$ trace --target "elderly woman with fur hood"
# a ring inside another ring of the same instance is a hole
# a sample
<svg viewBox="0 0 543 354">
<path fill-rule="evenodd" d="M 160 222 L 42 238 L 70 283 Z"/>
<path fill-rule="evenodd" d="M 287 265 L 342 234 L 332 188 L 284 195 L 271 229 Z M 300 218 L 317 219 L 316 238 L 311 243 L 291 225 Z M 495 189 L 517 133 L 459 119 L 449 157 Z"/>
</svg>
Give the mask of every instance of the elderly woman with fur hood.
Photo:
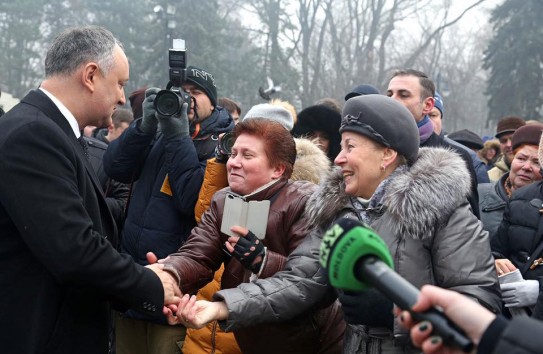
<svg viewBox="0 0 543 354">
<path fill-rule="evenodd" d="M 411 114 L 403 105 L 386 96 L 370 95 L 352 98 L 345 104 L 340 132 L 342 136 L 341 151 L 334 161 L 340 167 L 323 182 L 307 203 L 308 214 L 314 229 L 306 240 L 288 257 L 285 270 L 269 278 L 242 285 L 237 288 L 218 292 L 213 303 L 197 302 L 193 299 L 181 303 L 181 313 L 193 325 L 199 325 L 211 319 L 220 319 L 220 325 L 227 330 L 269 322 L 285 321 L 322 301 L 324 297 L 335 294 L 318 262 L 319 249 L 323 233 L 340 218 L 349 218 L 362 221 L 374 228 L 390 248 L 396 271 L 414 285 L 432 284 L 463 293 L 495 312 L 500 310 L 499 286 L 489 245 L 488 235 L 470 209 L 467 197 L 470 191 L 470 177 L 463 161 L 456 153 L 440 148 L 419 148 L 419 133 Z M 347 325 L 344 341 L 344 353 L 419 353 L 410 345 L 408 333 L 398 326 L 392 314 L 393 304 L 376 290 L 360 292 L 338 292 Z"/>
</svg>

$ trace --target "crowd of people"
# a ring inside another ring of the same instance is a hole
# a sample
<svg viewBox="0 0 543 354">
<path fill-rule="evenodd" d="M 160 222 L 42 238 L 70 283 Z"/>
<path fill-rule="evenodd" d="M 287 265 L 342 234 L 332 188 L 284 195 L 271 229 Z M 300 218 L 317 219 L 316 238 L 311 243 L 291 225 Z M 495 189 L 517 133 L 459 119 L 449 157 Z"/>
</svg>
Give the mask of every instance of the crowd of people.
<svg viewBox="0 0 543 354">
<path fill-rule="evenodd" d="M 143 87 L 125 97 L 124 87 L 129 79 L 129 63 L 121 43 L 104 27 L 85 26 L 68 29 L 56 36 L 45 56 L 45 80 L 0 118 L 0 261 L 4 266 L 0 276 L 0 335 L 5 353 L 115 353 L 119 354 L 276 353 L 420 353 L 459 352 L 432 330 L 432 323 L 414 321 L 412 314 L 436 306 L 470 337 L 480 353 L 507 353 L 516 338 L 523 338 L 518 353 L 536 353 L 543 344 L 534 331 L 543 327 L 543 235 L 542 124 L 514 116 L 503 117 L 497 124 L 495 137 L 486 141 L 467 128 L 449 134 L 442 129 L 446 103 L 427 74 L 410 68 L 393 72 L 383 95 L 372 84 L 360 84 L 346 94 L 344 103 L 326 97 L 299 111 L 289 102 L 276 99 L 251 107 L 244 115 L 240 103 L 219 94 L 219 85 L 210 71 L 194 66 L 187 67 L 181 88 L 191 96 L 172 116 L 158 113 L 155 105 L 159 88 Z M 327 230 L 344 217 L 367 225 L 380 235 L 390 251 L 395 271 L 423 292 L 412 309 L 398 309 L 390 299 L 375 289 L 357 291 L 333 288 L 319 259 L 323 236 Z"/>
</svg>

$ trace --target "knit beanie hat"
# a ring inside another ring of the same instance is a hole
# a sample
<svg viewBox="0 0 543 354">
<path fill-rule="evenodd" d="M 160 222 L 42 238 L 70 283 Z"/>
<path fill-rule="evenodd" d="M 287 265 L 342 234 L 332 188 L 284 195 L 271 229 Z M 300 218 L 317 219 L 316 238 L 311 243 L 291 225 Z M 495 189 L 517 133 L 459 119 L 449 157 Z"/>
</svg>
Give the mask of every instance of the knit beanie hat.
<svg viewBox="0 0 543 354">
<path fill-rule="evenodd" d="M 256 118 L 267 119 L 279 122 L 289 131 L 293 129 L 294 121 L 292 115 L 288 110 L 281 106 L 265 103 L 253 106 L 246 114 L 243 119 L 243 120 Z"/>
<path fill-rule="evenodd" d="M 448 135 L 449 138 L 469 148 L 479 150 L 485 146 L 481 137 L 475 133 L 467 129 L 463 129 L 452 133 Z"/>
<path fill-rule="evenodd" d="M 365 95 L 351 98 L 346 102 L 342 112 L 342 121 L 340 129 L 340 133 L 347 131 L 354 132 L 363 135 L 372 140 L 393 149 L 406 158 L 409 164 L 411 164 L 416 161 L 418 154 L 420 141 L 418 128 L 412 115 L 405 106 L 393 99 L 383 95 Z"/>
<path fill-rule="evenodd" d="M 345 101 L 353 97 L 364 95 L 373 94 L 379 94 L 379 91 L 374 86 L 367 84 L 362 84 L 358 86 L 357 86 L 350 91 L 345 97 Z"/>
<path fill-rule="evenodd" d="M 498 138 L 502 135 L 508 133 L 512 133 L 514 132 L 519 128 L 525 125 L 527 125 L 526 124 L 525 120 L 519 117 L 514 116 L 510 116 L 501 119 L 498 121 L 496 133 L 495 137 Z"/>
<path fill-rule="evenodd" d="M 543 124 L 528 124 L 530 125 L 525 125 L 517 129 L 514 133 L 512 137 L 511 143 L 513 152 L 517 148 L 523 145 L 530 145 L 539 146 L 539 144 L 543 129 Z"/>
<path fill-rule="evenodd" d="M 441 112 L 441 119 L 443 119 L 444 115 L 444 106 L 442 96 L 437 92 L 435 92 L 435 94 L 434 98 L 435 102 L 434 106 Z"/>
<path fill-rule="evenodd" d="M 217 90 L 214 78 L 213 78 L 212 74 L 202 69 L 197 68 L 193 66 L 189 66 L 186 70 L 186 75 L 185 82 L 191 83 L 195 85 L 204 91 L 209 98 L 213 106 L 216 107 L 217 105 Z"/>
</svg>

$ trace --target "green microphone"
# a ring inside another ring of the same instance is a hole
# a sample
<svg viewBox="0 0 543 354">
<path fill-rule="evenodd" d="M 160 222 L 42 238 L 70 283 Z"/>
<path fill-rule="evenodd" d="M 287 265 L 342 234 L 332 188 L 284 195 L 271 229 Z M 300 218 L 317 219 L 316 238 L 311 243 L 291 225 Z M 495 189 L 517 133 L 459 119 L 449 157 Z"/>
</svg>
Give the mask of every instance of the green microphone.
<svg viewBox="0 0 543 354">
<path fill-rule="evenodd" d="M 466 352 L 470 352 L 473 348 L 473 344 L 463 331 L 448 319 L 443 312 L 435 308 L 422 312 L 411 312 L 411 308 L 417 302 L 420 292 L 417 288 L 393 270 L 393 261 L 386 244 L 373 230 L 356 220 L 344 218 L 337 222 L 324 234 L 320 249 L 320 263 L 327 271 L 330 282 L 333 287 L 345 290 L 357 291 L 364 290 L 374 287 L 402 309 L 410 311 L 413 317 L 418 322 L 424 320 L 430 321 L 433 326 L 433 332 L 439 334 L 445 343 L 459 348 Z"/>
</svg>

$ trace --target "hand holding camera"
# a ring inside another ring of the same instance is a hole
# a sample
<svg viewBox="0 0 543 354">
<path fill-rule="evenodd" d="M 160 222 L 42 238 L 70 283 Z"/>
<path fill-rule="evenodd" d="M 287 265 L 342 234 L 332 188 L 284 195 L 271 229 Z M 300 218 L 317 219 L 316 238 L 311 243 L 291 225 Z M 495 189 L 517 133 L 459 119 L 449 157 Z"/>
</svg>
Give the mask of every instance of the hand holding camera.
<svg viewBox="0 0 543 354">
<path fill-rule="evenodd" d="M 189 136 L 189 123 L 187 113 L 188 108 L 188 104 L 184 102 L 181 107 L 179 116 L 167 116 L 161 115 L 157 110 L 156 116 L 160 125 L 160 128 L 166 139 L 168 139 L 180 136 Z"/>
<path fill-rule="evenodd" d="M 147 134 L 152 134 L 156 131 L 158 123 L 157 118 L 155 114 L 154 102 L 157 94 L 160 90 L 159 88 L 150 88 L 145 91 L 145 98 L 142 104 L 143 118 L 140 127 L 141 131 Z"/>
</svg>

